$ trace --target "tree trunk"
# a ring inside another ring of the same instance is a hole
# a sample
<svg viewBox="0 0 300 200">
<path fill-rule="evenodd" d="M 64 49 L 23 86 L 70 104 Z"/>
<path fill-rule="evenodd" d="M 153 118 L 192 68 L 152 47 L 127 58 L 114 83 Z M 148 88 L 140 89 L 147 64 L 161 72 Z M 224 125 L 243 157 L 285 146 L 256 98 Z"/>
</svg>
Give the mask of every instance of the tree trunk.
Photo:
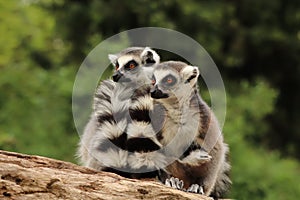
<svg viewBox="0 0 300 200">
<path fill-rule="evenodd" d="M 90 169 L 70 163 L 43 157 L 27 155 L 17 153 L 2 151 L 0 149 L 0 199 L 18 199 L 27 200 L 37 199 L 41 200 L 66 199 L 84 199 L 111 200 L 115 199 L 120 200 L 147 199 L 151 200 L 156 199 L 164 200 L 173 199 L 189 199 L 206 200 L 210 198 L 201 195 L 184 192 L 167 187 L 157 181 L 151 180 L 143 180 L 127 179 L 112 173 L 94 171 Z"/>
</svg>

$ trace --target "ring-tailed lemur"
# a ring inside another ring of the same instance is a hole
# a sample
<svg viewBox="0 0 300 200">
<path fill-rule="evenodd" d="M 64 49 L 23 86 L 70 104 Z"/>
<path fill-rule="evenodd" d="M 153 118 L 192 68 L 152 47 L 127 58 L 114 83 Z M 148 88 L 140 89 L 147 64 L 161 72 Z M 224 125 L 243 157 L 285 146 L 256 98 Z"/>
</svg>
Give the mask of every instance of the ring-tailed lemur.
<svg viewBox="0 0 300 200">
<path fill-rule="evenodd" d="M 159 57 L 152 49 L 134 48 L 128 48 L 116 55 L 110 55 L 109 57 L 117 69 L 112 78 L 119 83 L 113 82 L 109 80 L 103 81 L 97 89 L 94 100 L 94 111 L 81 139 L 80 146 L 78 152 L 81 161 L 84 165 L 98 170 L 111 171 L 130 178 L 153 177 L 159 175 L 162 182 L 166 178 L 164 173 L 168 158 L 163 152 L 155 151 L 162 148 L 162 144 L 158 141 L 161 137 L 161 130 L 157 136 L 153 135 L 159 130 L 165 118 L 164 113 L 158 103 L 153 105 L 152 100 L 149 95 L 150 89 L 148 85 L 144 85 L 148 80 L 151 68 L 141 68 L 141 64 L 146 66 L 153 63 L 156 64 L 159 62 Z M 168 167 L 174 177 L 176 175 L 175 171 L 183 171 L 185 166 L 190 167 L 186 163 L 191 164 L 191 162 L 199 164 L 207 162 L 211 159 L 204 151 L 198 150 L 177 160 L 173 164 Z M 197 185 L 192 185 L 188 190 L 193 191 L 197 190 Z M 174 182 L 174 179 L 167 179 L 167 181 Z M 170 170 L 172 166 L 175 170 Z M 131 169 L 128 173 L 129 168 Z"/>
<path fill-rule="evenodd" d="M 230 165 L 227 159 L 228 151 L 228 146 L 224 143 L 222 134 L 216 118 L 206 103 L 200 97 L 197 84 L 197 79 L 199 75 L 198 67 L 188 65 L 182 62 L 169 61 L 161 63 L 154 69 L 152 81 L 151 97 L 155 98 L 155 104 L 161 104 L 166 110 L 166 119 L 162 129 L 157 135 L 158 140 L 165 148 L 166 154 L 180 158 L 165 168 L 175 178 L 167 179 L 166 184 L 179 189 L 183 188 L 183 183 L 187 191 L 203 193 L 208 196 L 217 197 L 221 197 L 223 193 L 228 191 L 231 184 L 228 174 L 230 169 Z M 206 150 L 209 155 L 205 158 L 205 153 L 203 160 L 201 157 Z"/>
<path fill-rule="evenodd" d="M 157 113 L 154 108 L 150 94 L 151 79 L 153 67 L 160 62 L 160 58 L 156 52 L 149 48 L 134 47 L 130 47 L 115 55 L 108 55 L 116 70 L 112 77 L 114 81 L 106 80 L 101 83 L 95 92 L 93 113 L 83 133 L 79 147 L 78 153 L 81 163 L 86 166 L 99 170 L 114 172 L 129 178 L 154 177 L 159 173 L 158 169 L 166 165 L 166 160 L 161 153 L 155 151 L 162 147 L 155 136 L 156 129 L 159 129 L 159 116 L 153 121 L 149 115 L 151 111 Z"/>
</svg>

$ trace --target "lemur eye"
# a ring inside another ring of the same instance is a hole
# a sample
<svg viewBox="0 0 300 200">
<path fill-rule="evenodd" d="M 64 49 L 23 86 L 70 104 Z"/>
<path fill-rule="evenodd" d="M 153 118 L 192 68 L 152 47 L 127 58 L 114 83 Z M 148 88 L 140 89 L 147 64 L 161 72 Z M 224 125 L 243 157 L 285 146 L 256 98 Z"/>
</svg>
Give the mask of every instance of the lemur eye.
<svg viewBox="0 0 300 200">
<path fill-rule="evenodd" d="M 169 75 L 165 77 L 162 81 L 162 83 L 163 83 L 167 86 L 172 86 L 176 84 L 176 79 L 173 75 L 169 74 Z"/>
<path fill-rule="evenodd" d="M 135 68 L 135 66 L 132 62 L 129 66 L 130 70 L 131 69 Z"/>
<path fill-rule="evenodd" d="M 125 65 L 124 66 L 125 69 L 130 70 L 131 70 L 137 67 L 138 65 L 138 63 L 136 61 L 132 60 L 130 61 Z"/>
<path fill-rule="evenodd" d="M 120 63 L 116 62 L 115 67 L 116 70 L 120 69 L 119 68 L 119 64 Z"/>
<path fill-rule="evenodd" d="M 152 85 L 155 85 L 156 82 L 155 79 L 150 80 L 152 81 Z"/>
<path fill-rule="evenodd" d="M 170 84 L 171 82 L 172 84 L 173 80 L 172 78 L 168 78 L 166 82 Z"/>
<path fill-rule="evenodd" d="M 154 76 L 154 74 L 151 79 L 152 85 L 155 85 L 156 81 L 156 80 Z"/>
</svg>

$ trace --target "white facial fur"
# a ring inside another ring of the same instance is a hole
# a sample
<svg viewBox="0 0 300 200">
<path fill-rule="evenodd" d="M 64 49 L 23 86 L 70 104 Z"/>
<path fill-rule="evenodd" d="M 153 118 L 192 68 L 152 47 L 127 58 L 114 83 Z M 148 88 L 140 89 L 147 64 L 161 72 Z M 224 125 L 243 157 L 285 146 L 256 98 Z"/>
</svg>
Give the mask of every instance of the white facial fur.
<svg viewBox="0 0 300 200">
<path fill-rule="evenodd" d="M 132 83 L 140 85 L 140 84 L 149 83 L 150 81 L 148 77 L 144 72 L 142 69 L 141 61 L 139 57 L 132 55 L 122 55 L 124 56 L 120 56 L 116 61 L 119 65 L 119 68 L 116 70 L 123 74 L 124 77 L 130 79 L 130 82 L 125 82 L 125 84 Z M 131 70 L 127 70 L 123 67 L 130 61 L 133 60 L 139 65 L 137 67 Z M 151 68 L 153 67 L 148 67 Z"/>
<path fill-rule="evenodd" d="M 139 55 L 134 56 L 130 55 L 121 55 L 121 56 L 117 54 L 109 54 L 108 57 L 112 64 L 115 65 L 116 65 L 117 60 L 119 62 L 119 66 L 123 66 L 125 64 L 130 60 L 134 59 L 134 60 L 140 64 L 141 64 L 141 61 L 144 60 L 148 53 L 150 52 L 152 53 L 152 57 L 155 62 L 155 63 L 152 64 L 158 64 L 160 61 L 160 57 L 155 51 L 148 47 L 145 47 L 142 53 Z M 123 61 L 120 60 L 121 57 L 124 57 L 125 60 Z M 132 59 L 128 59 L 131 57 Z"/>
<path fill-rule="evenodd" d="M 163 79 L 165 77 L 170 74 L 177 78 L 177 81 L 181 79 L 178 73 L 172 70 L 158 69 L 159 70 L 155 70 L 153 73 L 156 80 L 156 84 L 160 85 L 159 86 L 164 84 L 161 82 Z"/>
<path fill-rule="evenodd" d="M 138 58 L 131 55 L 124 55 L 120 57 L 117 59 L 119 65 L 119 69 L 117 69 L 123 71 L 124 69 L 124 65 L 130 61 L 131 60 L 135 60 L 139 65 L 141 64 L 139 59 Z"/>
<path fill-rule="evenodd" d="M 133 54 L 131 53 L 126 53 L 122 55 L 122 52 L 118 54 L 109 54 L 108 56 L 112 64 L 115 66 L 118 64 L 118 69 L 116 69 L 117 71 L 123 75 L 123 80 L 128 80 L 124 82 L 122 81 L 118 81 L 123 85 L 127 85 L 138 84 L 135 86 L 140 86 L 144 84 L 150 84 L 151 82 L 151 77 L 153 73 L 153 66 L 154 66 L 160 62 L 160 58 L 158 54 L 154 51 L 148 47 L 145 47 L 142 52 L 143 53 L 138 54 L 138 53 Z M 132 70 L 125 69 L 124 67 L 130 60 L 134 60 L 137 64 L 138 66 Z"/>
<path fill-rule="evenodd" d="M 199 71 L 198 67 L 194 66 L 187 65 L 183 67 L 183 68 L 179 73 L 172 68 L 173 67 L 154 70 L 154 76 L 156 81 L 155 86 L 164 93 L 169 95 L 169 97 L 175 96 L 179 99 L 181 99 L 189 96 L 194 87 L 197 82 L 198 77 L 199 75 Z M 175 76 L 176 82 L 173 86 L 169 86 L 163 83 L 164 78 L 169 75 Z M 158 101 L 163 101 L 166 99 L 161 99 Z"/>
</svg>

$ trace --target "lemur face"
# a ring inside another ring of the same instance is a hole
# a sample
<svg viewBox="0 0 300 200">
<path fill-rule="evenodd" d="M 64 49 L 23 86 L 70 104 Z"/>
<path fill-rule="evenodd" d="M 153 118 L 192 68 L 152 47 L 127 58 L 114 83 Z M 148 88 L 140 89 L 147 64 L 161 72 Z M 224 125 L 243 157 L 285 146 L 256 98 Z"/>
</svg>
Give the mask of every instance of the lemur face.
<svg viewBox="0 0 300 200">
<path fill-rule="evenodd" d="M 190 94 L 190 93 L 196 85 L 198 76 L 199 76 L 199 71 L 197 66 L 191 66 L 181 62 L 169 61 L 170 62 L 165 62 L 158 65 L 154 70 L 152 78 L 152 82 L 151 97 L 157 99 L 162 99 L 175 97 L 176 98 L 182 98 Z"/>
<path fill-rule="evenodd" d="M 157 53 L 148 47 L 144 48 L 138 47 L 132 47 L 122 51 L 118 54 L 114 55 L 110 54 L 109 58 L 115 67 L 115 72 L 112 77 L 115 82 L 124 83 L 137 82 L 141 82 L 150 81 L 150 74 L 152 74 L 153 66 L 159 63 L 160 59 Z"/>
<path fill-rule="evenodd" d="M 132 78 L 137 76 L 138 72 L 139 74 L 141 70 L 141 63 L 139 57 L 131 55 L 125 55 L 118 58 L 115 63 L 115 72 L 112 77 L 115 82 L 128 82 L 132 81 Z"/>
</svg>

